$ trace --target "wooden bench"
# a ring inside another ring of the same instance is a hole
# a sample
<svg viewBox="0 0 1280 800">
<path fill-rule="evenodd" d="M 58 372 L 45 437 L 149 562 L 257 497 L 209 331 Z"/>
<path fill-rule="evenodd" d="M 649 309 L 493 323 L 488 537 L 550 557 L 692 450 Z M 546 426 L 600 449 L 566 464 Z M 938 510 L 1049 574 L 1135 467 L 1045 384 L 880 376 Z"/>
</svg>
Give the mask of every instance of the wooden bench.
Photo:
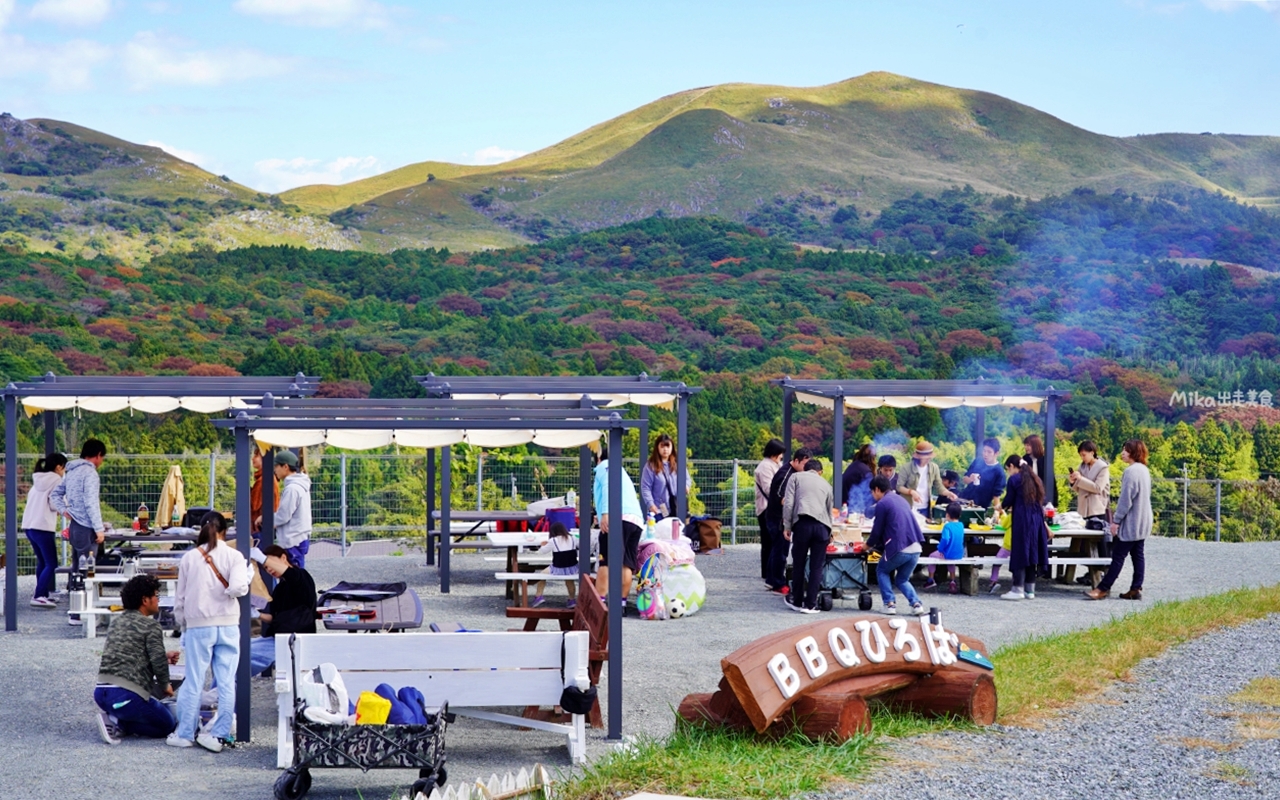
<svg viewBox="0 0 1280 800">
<path fill-rule="evenodd" d="M 534 632 L 405 633 L 394 636 L 336 636 L 328 634 L 295 634 L 291 653 L 289 635 L 276 636 L 276 688 L 278 703 L 278 768 L 293 766 L 294 683 L 300 673 L 331 662 L 339 671 L 352 702 L 363 691 L 373 691 L 378 684 L 386 683 L 396 689 L 410 685 L 422 692 L 428 708 L 438 708 L 447 703 L 450 711 L 459 715 L 565 735 L 572 760 L 577 764 L 585 760 L 585 715 L 570 715 L 568 723 L 543 721 L 485 710 L 494 707 L 558 705 L 564 688 L 572 685 L 584 690 L 590 685 L 589 654 L 590 636 L 585 632 Z"/>
<path fill-rule="evenodd" d="M 590 580 L 580 581 L 577 601 L 574 609 L 536 609 L 513 607 L 507 609 L 508 618 L 525 618 L 524 631 L 534 631 L 542 619 L 555 619 L 563 630 L 567 622 L 573 631 L 584 632 L 589 635 L 589 679 L 592 686 L 598 685 L 603 666 L 608 657 L 608 616 L 604 603 L 597 593 L 594 582 Z M 588 716 L 588 723 L 595 728 L 604 727 L 598 698 Z M 556 719 L 558 714 L 546 712 L 532 706 L 525 710 L 526 717 L 536 719 Z"/>
<path fill-rule="evenodd" d="M 958 583 L 961 593 L 971 596 L 978 594 L 978 584 L 979 574 L 982 569 L 996 565 L 1007 566 L 1009 559 L 990 556 L 979 556 L 948 560 L 931 556 L 919 558 L 916 566 L 930 566 L 941 567 L 958 566 Z"/>
</svg>

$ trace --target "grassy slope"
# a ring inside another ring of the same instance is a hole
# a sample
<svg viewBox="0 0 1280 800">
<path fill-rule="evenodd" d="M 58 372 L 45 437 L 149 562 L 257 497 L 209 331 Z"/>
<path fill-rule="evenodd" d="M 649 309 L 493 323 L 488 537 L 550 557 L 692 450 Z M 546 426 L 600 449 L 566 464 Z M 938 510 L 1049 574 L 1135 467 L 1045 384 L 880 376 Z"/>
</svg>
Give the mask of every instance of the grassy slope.
<svg viewBox="0 0 1280 800">
<path fill-rule="evenodd" d="M 454 177 L 458 201 L 483 188 L 521 177 L 524 186 L 503 185 L 507 210 L 522 218 L 540 215 L 578 227 L 598 227 L 647 216 L 660 209 L 672 214 L 713 213 L 740 218 L 774 195 L 805 191 L 874 209 L 915 191 L 931 192 L 967 183 L 984 192 L 1040 196 L 1081 186 L 1148 193 L 1180 185 L 1220 191 L 1270 204 L 1280 195 L 1280 171 L 1274 167 L 1280 140 L 1263 137 L 1201 137 L 1175 134 L 1121 139 L 1095 134 L 1021 104 L 991 94 L 950 88 L 885 73 L 875 73 L 817 88 L 729 84 L 670 95 L 521 159 L 490 167 L 458 167 Z M 343 187 L 333 198 L 355 199 L 387 175 Z M 413 201 L 401 195 L 394 200 L 403 216 L 413 216 Z M 381 227 L 381 215 L 374 211 L 362 227 Z M 414 179 L 408 167 L 396 179 Z M 432 167 L 442 177 L 445 164 Z"/>
</svg>

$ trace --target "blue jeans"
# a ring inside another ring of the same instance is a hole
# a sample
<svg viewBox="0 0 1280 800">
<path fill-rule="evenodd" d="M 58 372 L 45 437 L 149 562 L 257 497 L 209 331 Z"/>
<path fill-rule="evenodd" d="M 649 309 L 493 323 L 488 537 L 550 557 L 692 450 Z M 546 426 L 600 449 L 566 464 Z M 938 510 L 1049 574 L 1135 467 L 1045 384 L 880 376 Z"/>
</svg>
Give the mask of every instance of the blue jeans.
<svg viewBox="0 0 1280 800">
<path fill-rule="evenodd" d="M 908 553 L 902 551 L 892 559 L 881 558 L 876 567 L 878 584 L 884 605 L 895 604 L 894 586 L 903 594 L 909 605 L 914 606 L 921 603 L 911 584 L 910 580 L 921 554 L 917 552 Z"/>
<path fill-rule="evenodd" d="M 305 559 L 306 555 L 309 551 L 309 539 L 305 539 L 294 547 L 286 548 L 289 559 L 291 565 L 300 569 L 305 568 Z"/>
<path fill-rule="evenodd" d="M 235 707 L 236 671 L 239 659 L 239 627 L 232 625 L 188 628 L 181 637 L 186 659 L 186 676 L 178 692 L 177 703 L 177 734 L 183 739 L 194 740 L 200 716 L 200 702 L 206 676 L 211 665 L 218 695 L 218 714 L 210 724 L 209 733 L 217 739 L 228 738 L 231 732 L 232 714 Z"/>
<path fill-rule="evenodd" d="M 37 562 L 36 571 L 36 585 L 33 598 L 47 598 L 51 591 L 55 590 L 55 573 L 57 562 L 55 543 L 55 536 L 54 532 L 32 529 L 26 529 L 26 535 L 33 548 Z"/>
<path fill-rule="evenodd" d="M 167 707 L 158 700 L 152 697 L 144 699 L 132 691 L 114 686 L 97 686 L 94 691 L 94 699 L 99 708 L 116 718 L 120 730 L 126 734 L 151 738 L 164 738 L 174 731 L 177 722 Z"/>
<path fill-rule="evenodd" d="M 275 664 L 275 640 L 273 636 L 250 639 L 250 675 L 256 676 Z"/>
</svg>

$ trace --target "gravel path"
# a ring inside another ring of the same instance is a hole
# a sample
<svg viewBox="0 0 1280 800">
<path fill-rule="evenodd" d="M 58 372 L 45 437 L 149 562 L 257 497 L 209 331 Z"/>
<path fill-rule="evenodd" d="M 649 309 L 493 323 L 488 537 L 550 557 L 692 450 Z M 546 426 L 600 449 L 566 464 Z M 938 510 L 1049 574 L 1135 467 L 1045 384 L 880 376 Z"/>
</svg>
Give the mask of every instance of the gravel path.
<svg viewBox="0 0 1280 800">
<path fill-rule="evenodd" d="M 255 681 L 253 688 L 253 742 L 216 756 L 199 750 L 176 750 L 155 742 L 128 739 L 115 749 L 101 744 L 94 728 L 91 692 L 104 639 L 86 640 L 65 623 L 65 614 L 26 607 L 33 578 L 20 579 L 19 633 L 0 636 L 0 726 L 5 798 L 46 798 L 51 796 L 264 798 L 275 778 L 275 699 L 271 681 Z M 757 546 L 745 545 L 697 561 L 708 582 L 709 606 L 688 619 L 653 624 L 629 616 L 624 623 L 625 700 L 623 733 L 661 735 L 671 730 L 673 708 L 686 693 L 713 691 L 719 678 L 719 658 L 759 636 L 805 622 L 762 589 Z M 1157 538 L 1148 544 L 1147 601 L 1083 603 L 1079 587 L 1040 584 L 1035 601 L 1008 604 L 993 597 L 925 593 L 926 604 L 942 607 L 948 627 L 985 640 L 992 647 L 1039 634 L 1088 627 L 1147 606 L 1151 600 L 1184 597 L 1274 582 L 1280 543 L 1217 544 Z M 502 567 L 473 554 L 456 554 L 452 594 L 440 595 L 436 569 L 423 567 L 421 553 L 399 556 L 313 560 L 311 570 L 321 588 L 341 580 L 405 580 L 422 595 L 426 619 L 447 626 L 455 620 L 486 630 L 510 629 L 493 572 Z M 451 782 L 540 763 L 567 770 L 567 751 L 560 736 L 461 719 L 447 737 Z M 415 774 L 405 771 L 319 770 L 309 797 L 383 799 L 406 787 Z M 600 732 L 589 732 L 588 756 L 596 757 L 611 747 Z M 550 604 L 563 603 L 563 586 L 549 584 Z M 847 602 L 833 613 L 856 612 L 856 603 Z M 1127 588 L 1127 568 L 1118 588 Z"/>
<path fill-rule="evenodd" d="M 891 746 L 891 761 L 865 781 L 840 791 L 818 796 L 823 800 L 984 797 L 999 798 L 1272 798 L 1280 796 L 1280 764 L 1277 760 L 1280 717 L 1277 709 L 1230 702 L 1227 698 L 1255 677 L 1280 675 L 1280 614 L 1233 629 L 1217 632 L 1176 647 L 1136 668 L 1130 681 L 1112 686 L 1099 701 L 1077 708 L 1037 730 L 997 726 L 982 734 L 943 734 L 921 737 Z"/>
</svg>

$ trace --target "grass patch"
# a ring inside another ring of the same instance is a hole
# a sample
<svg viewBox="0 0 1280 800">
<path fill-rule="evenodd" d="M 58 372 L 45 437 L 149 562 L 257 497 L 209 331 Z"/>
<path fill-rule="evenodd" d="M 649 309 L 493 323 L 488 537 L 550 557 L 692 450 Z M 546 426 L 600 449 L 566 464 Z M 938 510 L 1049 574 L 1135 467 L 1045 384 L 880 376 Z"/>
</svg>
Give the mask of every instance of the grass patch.
<svg viewBox="0 0 1280 800">
<path fill-rule="evenodd" d="M 1160 655 L 1166 649 L 1218 629 L 1239 625 L 1280 611 L 1280 585 L 1252 589 L 1242 589 L 1211 596 L 1158 603 L 1150 609 L 1086 630 L 1044 637 L 1000 648 L 993 656 L 1002 724 L 1029 723 L 1049 712 L 1097 695 L 1114 681 L 1127 679 L 1132 668 L 1143 660 Z"/>
<path fill-rule="evenodd" d="M 1226 761 L 1219 761 L 1206 771 L 1205 776 L 1218 780 L 1242 786 L 1254 786 L 1253 773 L 1246 767 Z"/>
<path fill-rule="evenodd" d="M 872 700 L 873 737 L 904 738 L 951 731 L 977 732 L 983 729 L 967 720 L 955 717 L 929 717 L 907 712 L 890 711 L 883 705 Z"/>
<path fill-rule="evenodd" d="M 1239 691 L 1229 696 L 1228 700 L 1234 703 L 1260 705 L 1272 707 L 1280 707 L 1280 677 L 1265 676 L 1253 679 Z"/>
<path fill-rule="evenodd" d="M 564 784 L 556 794 L 560 800 L 608 800 L 642 791 L 712 798 L 764 798 L 789 797 L 822 789 L 835 782 L 852 780 L 866 771 L 874 757 L 869 751 L 870 737 L 857 737 L 843 744 L 817 743 L 797 733 L 775 742 L 758 739 L 754 735 L 680 722 L 673 733 L 664 739 L 642 739 L 589 765 L 583 775 Z"/>
</svg>

